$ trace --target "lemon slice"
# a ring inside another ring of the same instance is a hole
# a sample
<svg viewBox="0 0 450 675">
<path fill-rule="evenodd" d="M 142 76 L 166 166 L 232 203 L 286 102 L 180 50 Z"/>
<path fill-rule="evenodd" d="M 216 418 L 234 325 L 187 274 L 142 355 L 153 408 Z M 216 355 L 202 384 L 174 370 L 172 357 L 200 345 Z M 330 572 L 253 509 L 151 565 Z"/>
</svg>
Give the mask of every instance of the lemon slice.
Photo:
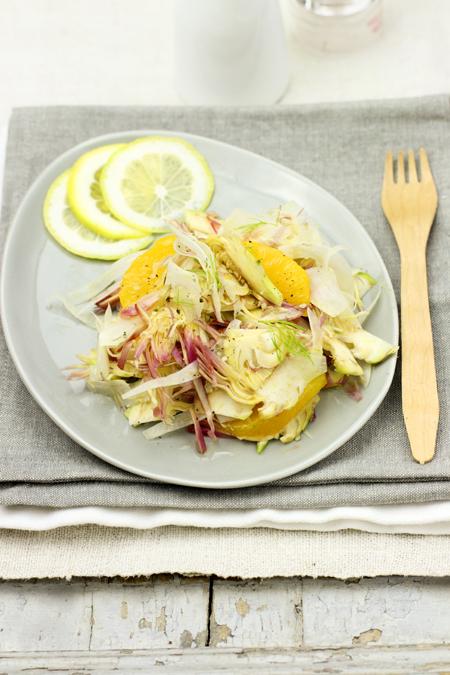
<svg viewBox="0 0 450 675">
<path fill-rule="evenodd" d="M 74 254 L 87 258 L 106 260 L 114 260 L 148 246 L 153 238 L 148 236 L 137 239 L 125 239 L 118 241 L 108 239 L 96 234 L 79 222 L 70 209 L 67 199 L 67 189 L 70 171 L 68 169 L 54 181 L 49 189 L 44 202 L 43 213 L 44 222 L 48 231 L 62 247 Z"/>
<path fill-rule="evenodd" d="M 120 220 L 130 226 L 142 229 L 147 232 L 161 230 L 164 220 L 175 218 L 188 209 L 203 210 L 209 205 L 214 189 L 214 177 L 204 157 L 188 142 L 179 138 L 159 136 L 152 136 L 132 142 L 112 156 L 101 173 L 100 182 L 105 201 L 110 211 Z"/>
<path fill-rule="evenodd" d="M 106 207 L 100 187 L 99 178 L 102 167 L 116 151 L 124 148 L 125 144 L 112 144 L 97 148 L 82 155 L 75 163 L 70 171 L 68 186 L 68 200 L 71 210 L 80 222 L 95 233 L 111 239 L 136 238 L 142 237 L 142 231 L 128 226 L 122 223 L 113 216 Z"/>
</svg>

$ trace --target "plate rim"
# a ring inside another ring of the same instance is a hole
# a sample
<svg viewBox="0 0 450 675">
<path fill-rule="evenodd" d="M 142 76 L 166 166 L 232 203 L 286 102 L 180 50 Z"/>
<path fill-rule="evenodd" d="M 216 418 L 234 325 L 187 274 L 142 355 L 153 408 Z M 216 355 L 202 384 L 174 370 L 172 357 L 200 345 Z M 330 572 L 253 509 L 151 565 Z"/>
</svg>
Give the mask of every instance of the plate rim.
<svg viewBox="0 0 450 675">
<path fill-rule="evenodd" d="M 23 383 L 38 405 L 63 432 L 83 448 L 107 463 L 129 473 L 151 479 L 166 484 L 211 490 L 234 489 L 264 485 L 300 472 L 320 462 L 338 449 L 358 432 L 374 414 L 385 398 L 391 386 L 396 367 L 395 355 L 390 357 L 384 363 L 388 369 L 385 380 L 372 400 L 354 422 L 334 442 L 330 443 L 311 458 L 297 461 L 288 468 L 282 468 L 267 475 L 248 479 L 215 482 L 212 484 L 205 480 L 179 479 L 159 473 L 132 468 L 126 462 L 109 457 L 106 452 L 82 438 L 82 432 L 78 432 L 63 421 L 29 379 L 26 370 L 22 365 L 20 357 L 16 351 L 7 316 L 6 273 L 9 252 L 21 214 L 42 175 L 53 170 L 75 151 L 83 152 L 86 148 L 107 143 L 128 135 L 144 136 L 153 135 L 160 135 L 184 137 L 193 142 L 197 139 L 233 149 L 264 162 L 313 188 L 329 200 L 334 201 L 347 217 L 355 222 L 372 249 L 371 253 L 376 259 L 385 276 L 383 292 L 388 296 L 393 322 L 395 345 L 399 343 L 399 319 L 393 284 L 383 259 L 375 243 L 363 225 L 347 206 L 330 192 L 311 179 L 288 167 L 265 156 L 234 144 L 206 136 L 182 131 L 163 129 L 128 129 L 92 137 L 69 148 L 54 159 L 36 176 L 23 197 L 12 219 L 4 239 L 4 247 L 1 259 L 0 288 L 0 315 L 6 343 L 16 369 Z"/>
</svg>

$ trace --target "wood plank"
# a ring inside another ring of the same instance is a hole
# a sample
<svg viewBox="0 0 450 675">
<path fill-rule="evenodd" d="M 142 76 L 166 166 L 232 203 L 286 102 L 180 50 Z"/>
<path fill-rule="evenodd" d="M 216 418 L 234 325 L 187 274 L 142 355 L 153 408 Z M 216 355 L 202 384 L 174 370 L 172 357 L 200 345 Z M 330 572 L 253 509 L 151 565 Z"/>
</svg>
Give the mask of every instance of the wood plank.
<svg viewBox="0 0 450 675">
<path fill-rule="evenodd" d="M 93 623 L 90 647 L 94 650 L 127 649 L 158 649 L 166 647 L 178 647 L 187 648 L 205 646 L 207 637 L 209 594 L 209 580 L 205 578 L 185 578 L 178 576 L 157 576 L 149 579 L 126 582 L 89 582 L 88 587 L 92 594 L 92 611 Z"/>
<path fill-rule="evenodd" d="M 142 651 L 133 653 L 115 652 L 91 652 L 16 654 L 0 658 L 0 673 L 25 673 L 29 675 L 57 675 L 91 673 L 97 675 L 115 675 L 119 673 L 163 673 L 169 675 L 207 674 L 212 675 L 244 673 L 257 673 L 261 675 L 291 675 L 295 673 L 309 674 L 380 675 L 449 674 L 450 670 L 450 646 L 436 646 L 419 649 L 415 647 L 393 648 L 377 647 L 357 647 L 332 650 L 307 650 L 291 649 L 285 650 L 205 648 L 182 650 Z"/>
<path fill-rule="evenodd" d="M 275 578 L 271 579 L 244 581 L 240 580 L 215 580 L 213 584 L 212 607 L 210 622 L 210 645 L 214 647 L 223 645 L 238 647 L 271 647 L 286 648 L 300 646 L 302 638 L 302 618 L 301 605 L 302 583 L 300 579 Z"/>
<path fill-rule="evenodd" d="M 75 650 L 88 649 L 91 630 L 91 596 L 85 582 L 47 581 L 45 582 L 0 582 L 0 652 L 28 651 Z"/>
<path fill-rule="evenodd" d="M 407 645 L 450 642 L 450 578 L 434 578 L 394 577 L 385 578 L 362 579 L 353 582 L 330 579 L 305 579 L 303 585 L 304 645 L 310 647 L 334 647 L 369 644 L 386 645 Z"/>
<path fill-rule="evenodd" d="M 208 624 L 209 580 L 204 578 L 183 578 L 176 576 L 126 582 L 108 581 L 72 581 L 6 582 L 0 583 L 0 653 L 19 651 L 81 650 L 90 648 L 94 650 L 159 648 L 168 647 L 196 647 L 206 645 Z"/>
</svg>

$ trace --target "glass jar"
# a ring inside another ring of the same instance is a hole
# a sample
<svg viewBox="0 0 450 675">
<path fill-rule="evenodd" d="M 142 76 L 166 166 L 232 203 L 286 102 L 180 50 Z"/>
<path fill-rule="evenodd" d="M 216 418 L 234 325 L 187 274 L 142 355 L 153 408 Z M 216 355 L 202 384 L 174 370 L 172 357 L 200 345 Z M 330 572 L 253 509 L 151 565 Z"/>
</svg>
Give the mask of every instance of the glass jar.
<svg viewBox="0 0 450 675">
<path fill-rule="evenodd" d="M 300 43 L 321 51 L 328 52 L 348 51 L 360 48 L 374 40 L 380 35 L 382 24 L 382 0 L 289 0 L 286 7 L 287 17 L 291 32 Z"/>
</svg>

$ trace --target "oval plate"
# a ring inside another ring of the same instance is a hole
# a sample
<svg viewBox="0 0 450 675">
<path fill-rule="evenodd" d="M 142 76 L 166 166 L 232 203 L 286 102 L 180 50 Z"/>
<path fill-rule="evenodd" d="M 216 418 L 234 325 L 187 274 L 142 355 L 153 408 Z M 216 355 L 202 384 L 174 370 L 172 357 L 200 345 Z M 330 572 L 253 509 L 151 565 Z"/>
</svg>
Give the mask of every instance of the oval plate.
<svg viewBox="0 0 450 675">
<path fill-rule="evenodd" d="M 63 378 L 61 368 L 76 362 L 76 354 L 88 351 L 96 342 L 93 331 L 48 306 L 51 299 L 81 285 L 98 274 L 105 264 L 76 257 L 59 247 L 47 234 L 42 222 L 42 204 L 50 183 L 84 152 L 103 144 L 127 142 L 146 135 L 176 135 L 188 138 L 206 157 L 216 177 L 216 191 L 211 207 L 224 216 L 236 207 L 258 212 L 292 200 L 302 204 L 329 240 L 344 245 L 351 241 L 351 252 L 344 254 L 353 266 L 365 269 L 378 280 L 382 288 L 381 298 L 367 323 L 368 330 L 394 344 L 398 342 L 398 322 L 395 298 L 387 270 L 374 244 L 358 220 L 334 197 L 313 182 L 282 166 L 250 152 L 210 139 L 177 132 L 144 130 L 105 135 L 80 144 L 59 157 L 36 180 L 25 197 L 10 228 L 5 249 L 2 279 L 3 325 L 8 346 L 21 378 L 42 409 L 71 437 L 82 446 L 104 460 L 127 471 L 163 482 L 206 488 L 233 488 L 261 484 L 296 473 L 325 458 L 357 432 L 373 414 L 387 393 L 394 374 L 395 357 L 373 369 L 372 378 L 361 402 L 356 403 L 341 391 L 329 390 L 323 394 L 317 410 L 317 419 L 300 441 L 286 445 L 273 441 L 261 456 L 256 453 L 255 444 L 224 438 L 203 457 L 194 450 L 194 436 L 181 431 L 150 442 L 145 440 L 141 430 L 130 428 L 126 420 L 109 399 L 80 389 Z M 21 270 L 20 285 L 17 281 L 17 269 Z"/>
</svg>

